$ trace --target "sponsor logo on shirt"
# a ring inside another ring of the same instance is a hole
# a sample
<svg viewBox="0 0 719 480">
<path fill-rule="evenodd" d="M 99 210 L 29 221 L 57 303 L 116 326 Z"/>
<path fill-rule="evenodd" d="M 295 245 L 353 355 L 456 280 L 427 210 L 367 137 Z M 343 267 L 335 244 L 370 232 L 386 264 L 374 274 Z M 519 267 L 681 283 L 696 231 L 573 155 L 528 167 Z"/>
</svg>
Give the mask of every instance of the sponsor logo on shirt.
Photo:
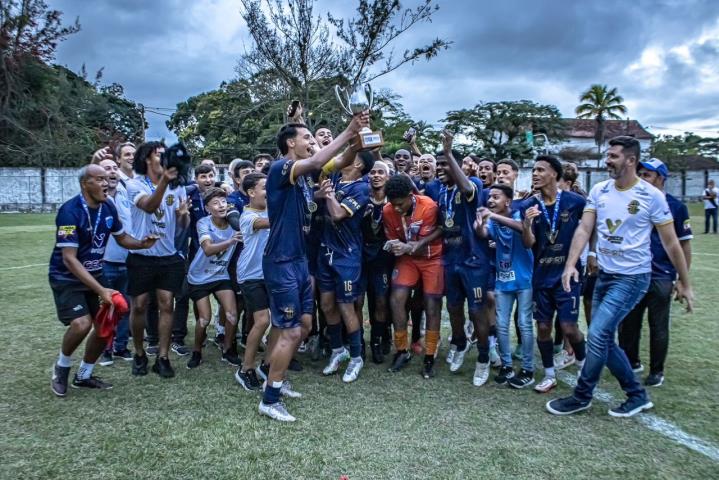
<svg viewBox="0 0 719 480">
<path fill-rule="evenodd" d="M 164 209 L 161 207 L 154 212 L 154 214 L 158 221 L 162 219 L 164 217 L 165 213 Z M 163 227 L 161 228 L 164 228 L 164 224 Z M 155 223 L 154 220 L 153 223 Z"/>
<path fill-rule="evenodd" d="M 688 230 L 691 229 L 690 220 L 691 219 L 686 219 L 683 223 L 684 230 Z"/>
<path fill-rule="evenodd" d="M 617 219 L 619 220 L 614 221 L 610 219 L 606 219 L 606 224 L 609 230 L 609 232 L 613 234 L 618 228 L 622 223 L 622 220 Z"/>
<path fill-rule="evenodd" d="M 76 232 L 76 226 L 74 225 L 68 225 L 66 226 L 60 226 L 59 225 L 57 235 L 63 237 L 68 237 L 73 236 Z"/>
</svg>

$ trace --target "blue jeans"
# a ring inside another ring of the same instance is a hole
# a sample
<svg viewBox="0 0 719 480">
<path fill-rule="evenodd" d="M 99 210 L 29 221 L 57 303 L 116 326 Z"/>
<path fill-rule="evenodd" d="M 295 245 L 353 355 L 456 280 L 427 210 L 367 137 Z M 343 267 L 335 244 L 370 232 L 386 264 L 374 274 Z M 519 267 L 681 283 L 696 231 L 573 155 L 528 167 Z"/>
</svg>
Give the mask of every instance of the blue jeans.
<svg viewBox="0 0 719 480">
<path fill-rule="evenodd" d="M 522 368 L 528 371 L 534 371 L 533 352 L 534 344 L 533 323 L 532 319 L 533 303 L 532 288 L 509 292 L 495 291 L 496 300 L 497 328 L 500 355 L 503 366 L 511 366 L 512 362 L 510 338 L 510 325 L 512 317 L 512 307 L 515 299 L 517 300 L 518 316 L 518 321 L 521 338 L 522 358 Z"/>
<path fill-rule="evenodd" d="M 592 301 L 592 317 L 587 339 L 586 360 L 573 395 L 578 401 L 590 401 L 605 364 L 617 379 L 628 397 L 638 396 L 646 398 L 646 392 L 636 379 L 626 354 L 617 344 L 615 339 L 619 325 L 633 308 L 647 293 L 651 277 L 650 273 L 632 275 L 614 274 L 599 272 Z"/>
<path fill-rule="evenodd" d="M 705 209 L 705 234 L 710 232 L 710 220 L 712 220 L 711 224 L 713 233 L 717 234 L 717 223 L 719 208 L 712 208 L 710 209 Z"/>
<path fill-rule="evenodd" d="M 106 279 L 107 287 L 118 291 L 122 293 L 129 305 L 131 301 L 127 295 L 128 279 L 127 268 L 124 264 L 105 262 L 103 266 L 103 273 Z M 113 347 L 115 352 L 126 350 L 129 338 L 129 313 L 126 313 L 120 320 L 117 326 Z"/>
</svg>

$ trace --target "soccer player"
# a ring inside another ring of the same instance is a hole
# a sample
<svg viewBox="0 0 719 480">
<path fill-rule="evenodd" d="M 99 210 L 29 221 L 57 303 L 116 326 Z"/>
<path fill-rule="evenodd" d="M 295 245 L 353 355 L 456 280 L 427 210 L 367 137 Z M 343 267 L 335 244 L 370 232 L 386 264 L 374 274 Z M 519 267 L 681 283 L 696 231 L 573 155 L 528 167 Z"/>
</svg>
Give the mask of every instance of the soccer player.
<svg viewBox="0 0 719 480">
<path fill-rule="evenodd" d="M 323 148 L 331 144 L 333 140 L 333 136 L 331 130 L 325 127 L 321 127 L 316 130 L 315 134 L 315 138 L 319 148 Z"/>
<path fill-rule="evenodd" d="M 270 164 L 272 160 L 272 156 L 268 154 L 261 154 L 263 153 L 257 155 L 253 158 L 253 162 L 254 166 L 256 172 L 266 174 L 265 170 L 268 170 Z"/>
<path fill-rule="evenodd" d="M 324 199 L 324 209 L 325 219 L 322 225 L 320 251 L 318 256 L 317 281 L 320 292 L 320 304 L 325 315 L 332 353 L 328 364 L 323 370 L 323 375 L 331 375 L 338 371 L 341 362 L 350 360 L 342 378 L 345 383 L 351 383 L 357 379 L 364 364 L 362 357 L 362 331 L 355 305 L 362 292 L 361 285 L 361 273 L 363 243 L 361 226 L 362 216 L 369 202 L 369 185 L 363 178 L 371 169 L 375 159 L 370 151 L 358 153 L 353 163 L 323 181 L 316 198 Z M 344 348 L 342 336 L 342 322 L 345 326 L 350 350 Z"/>
<path fill-rule="evenodd" d="M 532 173 L 533 189 L 539 192 L 523 202 L 520 207 L 523 214 L 523 239 L 525 247 L 532 248 L 534 253 L 533 296 L 535 305 L 534 318 L 537 323 L 537 343 L 545 372 L 543 380 L 534 387 L 536 392 L 545 393 L 557 386 L 553 355 L 552 326 L 556 315 L 564 335 L 569 341 L 575 353 L 576 363 L 581 370 L 585 357 L 585 340 L 578 326 L 578 318 L 580 295 L 580 283 L 572 282 L 569 291 L 562 288 L 561 279 L 572 239 L 580 220 L 586 201 L 577 194 L 559 189 L 558 184 L 562 174 L 562 164 L 556 157 L 549 155 L 539 155 L 535 161 Z"/>
<path fill-rule="evenodd" d="M 126 233 L 113 203 L 107 201 L 107 174 L 102 166 L 90 165 L 80 169 L 79 178 L 81 192 L 61 206 L 56 217 L 56 242 L 49 263 L 49 279 L 59 320 L 68 327 L 64 335 L 60 352 L 53 369 L 51 388 L 55 395 L 62 397 L 67 393 L 69 373 L 72 365 L 72 355 L 87 336 L 85 354 L 72 383 L 74 388 L 109 389 L 113 386 L 92 375 L 95 363 L 105 348 L 108 339 L 99 336 L 97 330 L 92 330 L 93 320 L 100 307 L 100 302 L 111 303 L 114 290 L 102 286 L 103 255 L 111 234 L 122 247 L 130 249 L 150 248 L 158 238 L 149 235 L 140 242 Z"/>
<path fill-rule="evenodd" d="M 424 297 L 427 325 L 424 366 L 422 372 L 423 378 L 431 378 L 434 374 L 435 353 L 439 339 L 441 300 L 444 289 L 441 258 L 442 252 L 441 230 L 437 228 L 438 208 L 436 204 L 431 198 L 413 193 L 415 186 L 407 175 L 396 175 L 389 179 L 385 185 L 385 192 L 388 202 L 383 209 L 383 215 L 385 234 L 388 239 L 385 247 L 397 258 L 392 276 L 392 290 L 390 296 L 390 304 L 395 331 L 394 338 L 396 350 L 390 372 L 396 372 L 405 367 L 411 358 L 408 348 L 407 315 L 406 306 L 411 288 L 415 286 L 421 281 Z"/>
<path fill-rule="evenodd" d="M 261 384 L 257 376 L 255 356 L 259 348 L 262 337 L 270 324 L 269 298 L 262 268 L 262 259 L 269 236 L 270 225 L 267 213 L 266 186 L 266 175 L 259 173 L 245 175 L 243 182 L 243 190 L 248 194 L 250 201 L 243 211 L 239 222 L 244 242 L 244 247 L 237 261 L 237 283 L 244 299 L 247 313 L 253 316 L 253 324 L 247 337 L 242 367 L 235 372 L 235 380 L 248 391 L 261 389 Z"/>
<path fill-rule="evenodd" d="M 118 145 L 115 149 L 114 158 L 119 167 L 119 176 L 123 183 L 125 183 L 134 177 L 133 165 L 134 163 L 134 157 L 136 148 L 133 142 L 125 142 Z"/>
<path fill-rule="evenodd" d="M 493 160 L 485 158 L 480 160 L 477 165 L 477 177 L 482 181 L 483 185 L 494 185 L 497 171 L 497 164 Z"/>
<path fill-rule="evenodd" d="M 408 173 L 412 163 L 411 155 L 409 151 L 405 149 L 400 149 L 395 152 L 394 159 L 394 165 L 396 173 L 402 173 L 400 172 Z"/>
<path fill-rule="evenodd" d="M 647 293 L 621 323 L 619 330 L 619 345 L 626 354 L 634 372 L 641 371 L 642 367 L 639 357 L 639 345 L 644 313 L 648 309 L 650 340 L 649 356 L 650 360 L 650 369 L 644 383 L 648 386 L 662 386 L 664 379 L 664 367 L 669 345 L 670 310 L 674 285 L 677 274 L 661 241 L 658 231 L 655 227 L 651 233 L 652 270 L 649 288 Z M 665 197 L 673 218 L 673 227 L 682 249 L 689 271 L 691 263 L 691 241 L 693 237 L 687 207 L 672 195 L 665 193 Z M 652 158 L 647 161 L 640 162 L 639 177 L 663 192 L 669 172 L 665 164 L 660 159 Z"/>
<path fill-rule="evenodd" d="M 288 365 L 302 338 L 310 329 L 314 304 L 306 254 L 305 235 L 310 225 L 311 212 L 317 210 L 308 176 L 319 171 L 337 154 L 341 147 L 354 138 L 361 128 L 369 124 L 369 112 L 364 112 L 353 117 L 348 127 L 328 146 L 313 154 L 315 141 L 311 133 L 304 124 L 291 123 L 284 126 L 278 134 L 277 144 L 282 156 L 271 165 L 267 181 L 267 207 L 271 227 L 263 261 L 263 270 L 266 284 L 269 291 L 272 327 L 277 330 L 276 339 L 270 353 L 270 368 L 262 401 L 258 404 L 260 413 L 281 421 L 292 421 L 296 420 L 279 400 Z M 355 159 L 354 147 L 349 147 L 340 159 L 333 161 L 332 169 L 342 169 Z"/>
<path fill-rule="evenodd" d="M 190 221 L 189 204 L 184 187 L 175 184 L 178 173 L 175 167 L 164 169 L 161 158 L 165 146 L 159 142 L 146 142 L 136 150 L 134 169 L 138 175 L 128 182 L 128 196 L 133 205 L 131 212 L 134 232 L 138 237 L 156 233 L 160 238 L 151 248 L 139 250 L 128 255 L 127 263 L 129 280 L 128 293 L 132 297 L 131 326 L 135 351 L 132 367 L 132 374 L 140 376 L 147 374 L 148 359 L 145 353 L 143 342 L 143 332 L 150 291 L 155 291 L 160 313 L 158 325 L 159 337 L 159 349 L 157 359 L 151 370 L 164 378 L 174 377 L 174 371 L 168 358 L 173 317 L 175 295 L 181 294 L 185 273 L 184 262 L 175 244 L 175 235 L 178 229 L 187 228 Z"/>
<path fill-rule="evenodd" d="M 232 327 L 237 325 L 236 308 L 234 289 L 227 270 L 235 247 L 241 239 L 241 234 L 230 227 L 226 217 L 228 210 L 227 195 L 224 189 L 212 186 L 202 192 L 203 206 L 209 215 L 200 218 L 196 226 L 199 248 L 195 254 L 188 269 L 187 280 L 189 297 L 195 304 L 197 315 L 192 356 L 187 364 L 188 369 L 197 368 L 202 362 L 202 347 L 206 337 L 206 329 L 212 317 L 210 295 L 214 295 L 225 312 L 227 323 Z M 241 362 L 235 350 L 226 347 L 222 354 L 222 360 L 232 365 L 239 366 Z M 228 337 L 234 337 L 234 328 L 228 328 Z"/>
<path fill-rule="evenodd" d="M 453 139 L 452 134 L 445 130 L 443 134 L 444 153 L 438 160 L 438 177 L 443 184 L 439 205 L 440 215 L 442 220 L 444 280 L 447 299 L 447 308 L 452 328 L 452 338 L 450 349 L 456 351 L 451 359 L 450 372 L 457 372 L 462 365 L 469 345 L 464 329 L 464 304 L 466 300 L 470 319 L 477 337 L 478 357 L 473 378 L 473 384 L 478 387 L 484 385 L 488 379 L 490 370 L 489 357 L 489 307 L 487 300 L 490 272 L 490 254 L 488 242 L 475 234 L 474 225 L 483 189 L 482 181 L 475 177 L 465 177 L 451 150 Z"/>
<path fill-rule="evenodd" d="M 387 240 L 384 230 L 383 215 L 383 209 L 387 202 L 384 187 L 390 176 L 387 164 L 378 160 L 374 164 L 369 173 L 370 189 L 369 203 L 364 215 L 362 226 L 362 237 L 364 242 L 362 271 L 367 297 L 371 328 L 370 343 L 372 361 L 377 364 L 384 363 L 384 355 L 388 354 L 391 347 L 389 313 L 389 295 L 390 279 L 394 263 L 392 255 L 383 248 Z"/>
<path fill-rule="evenodd" d="M 597 229 L 597 253 L 600 270 L 593 298 L 592 320 L 588 334 L 587 357 L 572 396 L 549 401 L 546 405 L 548 412 L 558 415 L 568 415 L 590 408 L 593 393 L 605 364 L 617 379 L 628 398 L 623 404 L 609 410 L 610 415 L 616 417 L 630 417 L 653 406 L 645 390 L 636 379 L 625 353 L 615 342 L 617 328 L 626 316 L 646 293 L 650 284 L 652 256 L 649 246 L 652 228 L 656 227 L 662 244 L 679 277 L 676 287 L 678 299 L 686 302 L 687 312 L 692 310 L 693 296 L 683 252 L 675 233 L 670 209 L 663 193 L 637 176 L 640 148 L 639 142 L 633 137 L 622 136 L 610 139 L 606 162 L 610 179 L 597 184 L 591 189 L 582 219 L 572 241 L 571 248 L 562 276 L 564 291 L 572 291 L 572 281 L 577 282 L 580 277 L 576 265 L 593 229 Z"/>
</svg>

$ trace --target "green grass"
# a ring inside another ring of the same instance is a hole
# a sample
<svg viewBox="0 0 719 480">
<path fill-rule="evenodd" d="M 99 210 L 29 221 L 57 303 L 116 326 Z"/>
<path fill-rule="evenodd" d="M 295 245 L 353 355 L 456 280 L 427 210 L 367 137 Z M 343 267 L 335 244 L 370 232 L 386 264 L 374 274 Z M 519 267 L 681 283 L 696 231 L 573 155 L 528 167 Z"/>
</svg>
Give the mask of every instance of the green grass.
<svg viewBox="0 0 719 480">
<path fill-rule="evenodd" d="M 184 368 L 185 360 L 170 358 L 177 369 L 176 379 L 162 380 L 155 375 L 134 379 L 126 362 L 96 370 L 116 387 L 104 393 L 71 390 L 65 399 L 54 398 L 49 388 L 50 367 L 56 356 L 64 329 L 56 318 L 44 266 L 2 271 L 6 267 L 47 263 L 53 239 L 51 215 L 0 215 L 0 296 L 3 343 L 0 360 L 5 369 L 0 379 L 0 478 L 206 478 L 337 479 L 344 473 L 352 479 L 579 478 L 716 478 L 719 464 L 646 428 L 635 419 L 619 420 L 607 416 L 607 405 L 597 401 L 588 413 L 568 418 L 551 417 L 543 408 L 549 397 L 490 385 L 477 389 L 471 385 L 474 353 L 457 375 L 450 375 L 443 362 L 434 380 L 424 382 L 418 374 L 419 363 L 415 358 L 405 372 L 393 375 L 369 363 L 356 383 L 344 386 L 338 376 L 323 378 L 319 372 L 323 364 L 304 359 L 305 371 L 291 376 L 296 388 L 304 393 L 304 399 L 287 401 L 298 422 L 290 425 L 276 423 L 257 415 L 258 396 L 244 391 L 232 379 L 233 370 L 220 362 L 217 349 L 206 349 L 206 363 L 192 372 Z M 719 393 L 719 323 L 717 319 L 719 256 L 700 255 L 717 252 L 719 237 L 696 235 L 692 273 L 697 299 L 696 311 L 691 317 L 674 308 L 671 345 L 664 387 L 650 391 L 656 407 L 653 413 L 687 432 L 719 446 L 716 400 Z M 621 399 L 621 390 L 607 373 L 599 386 Z M 553 396 L 568 394 L 571 389 L 562 383 Z M 694 217 L 695 230 L 704 217 Z"/>
</svg>

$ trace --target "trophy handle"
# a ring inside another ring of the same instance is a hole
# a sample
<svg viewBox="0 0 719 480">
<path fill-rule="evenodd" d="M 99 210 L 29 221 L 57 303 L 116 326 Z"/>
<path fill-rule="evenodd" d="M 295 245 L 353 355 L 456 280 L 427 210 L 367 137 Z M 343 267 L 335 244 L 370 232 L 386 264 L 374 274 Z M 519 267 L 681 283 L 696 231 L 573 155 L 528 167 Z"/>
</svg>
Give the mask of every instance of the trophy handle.
<svg viewBox="0 0 719 480">
<path fill-rule="evenodd" d="M 364 92 L 368 102 L 369 109 L 371 110 L 373 106 L 373 91 L 371 86 L 369 83 L 365 83 L 364 86 Z"/>
<path fill-rule="evenodd" d="M 342 108 L 346 112 L 351 116 L 352 116 L 351 108 L 350 110 L 349 106 L 350 104 L 349 99 L 348 92 L 343 88 L 336 84 L 334 88 L 336 97 Z M 345 104 L 345 100 L 348 102 Z M 345 99 L 342 98 L 345 97 Z"/>
</svg>

